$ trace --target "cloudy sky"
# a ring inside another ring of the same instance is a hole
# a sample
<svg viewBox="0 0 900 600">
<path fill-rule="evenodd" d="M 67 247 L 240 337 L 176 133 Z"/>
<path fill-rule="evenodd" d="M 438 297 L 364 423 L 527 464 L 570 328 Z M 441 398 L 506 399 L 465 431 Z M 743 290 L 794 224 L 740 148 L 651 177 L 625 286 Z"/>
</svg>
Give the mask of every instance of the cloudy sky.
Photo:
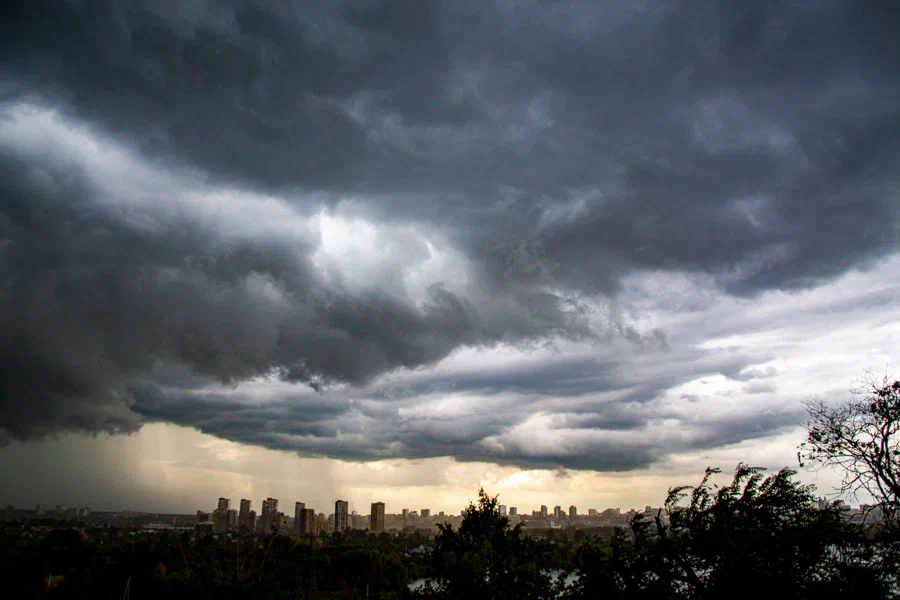
<svg viewBox="0 0 900 600">
<path fill-rule="evenodd" d="M 302 500 L 324 511 L 339 496 L 365 514 L 370 501 L 456 512 L 481 484 L 524 511 L 543 503 L 594 507 L 660 504 L 669 485 L 695 482 L 708 464 L 730 470 L 740 460 L 773 468 L 794 466 L 809 397 L 840 400 L 864 373 L 896 374 L 900 329 L 900 13 L 890 2 L 835 1 L 709 2 L 494 0 L 306 2 L 61 0 L 9 3 L 0 28 L 0 501 L 25 506 L 38 502 L 186 512 L 211 507 L 218 496 Z M 833 474 L 802 472 L 828 492 Z"/>
</svg>

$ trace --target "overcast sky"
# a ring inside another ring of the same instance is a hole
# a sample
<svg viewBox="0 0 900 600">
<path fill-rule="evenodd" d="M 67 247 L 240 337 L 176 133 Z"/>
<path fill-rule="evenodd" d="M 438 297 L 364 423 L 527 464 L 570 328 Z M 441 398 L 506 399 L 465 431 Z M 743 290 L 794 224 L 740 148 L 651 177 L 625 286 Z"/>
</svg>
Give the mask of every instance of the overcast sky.
<svg viewBox="0 0 900 600">
<path fill-rule="evenodd" d="M 669 485 L 697 482 L 707 464 L 730 470 L 740 459 L 771 468 L 795 465 L 807 398 L 840 400 L 865 372 L 895 375 L 900 337 L 900 12 L 891 2 L 717 2 L 495 0 L 304 2 L 62 0 L 9 3 L 0 28 L 0 501 L 182 511 L 211 507 L 218 496 L 304 500 L 324 511 L 340 495 L 365 514 L 370 501 L 456 512 L 481 484 L 526 511 L 542 503 L 598 507 L 660 504 Z M 832 474 L 802 473 L 829 492 Z"/>
</svg>

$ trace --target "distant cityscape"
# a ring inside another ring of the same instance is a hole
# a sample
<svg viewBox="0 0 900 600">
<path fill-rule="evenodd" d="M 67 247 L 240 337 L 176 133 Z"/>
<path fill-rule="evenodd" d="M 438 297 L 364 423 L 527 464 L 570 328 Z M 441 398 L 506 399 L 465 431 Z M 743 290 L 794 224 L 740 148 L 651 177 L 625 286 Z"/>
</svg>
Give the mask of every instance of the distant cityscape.
<svg viewBox="0 0 900 600">
<path fill-rule="evenodd" d="M 388 513 L 384 502 L 371 503 L 369 513 L 364 515 L 349 510 L 349 501 L 337 499 L 332 513 L 319 512 L 299 501 L 294 503 L 292 513 L 279 510 L 279 499 L 270 497 L 263 500 L 258 514 L 251 499 L 241 499 L 235 509 L 230 498 L 221 497 L 211 511 L 198 510 L 192 515 L 164 514 L 134 511 L 94 512 L 87 506 L 71 507 L 61 504 L 54 505 L 38 504 L 31 510 L 7 506 L 4 512 L 5 520 L 49 519 L 82 521 L 133 526 L 148 530 L 195 531 L 199 533 L 268 534 L 315 536 L 354 530 L 378 534 L 383 533 L 436 532 L 440 523 L 458 527 L 462 521 L 462 515 L 447 514 L 443 511 L 433 514 L 429 508 L 414 510 L 405 507 L 398 513 Z M 646 506 L 642 509 L 631 509 L 623 512 L 620 508 L 589 509 L 583 514 L 573 504 L 566 509 L 558 505 L 551 510 L 546 504 L 527 513 L 520 513 L 517 506 L 498 505 L 499 513 L 509 519 L 511 525 L 521 525 L 525 532 L 539 534 L 543 531 L 558 529 L 590 529 L 627 526 L 637 515 L 644 518 L 667 517 L 661 507 Z M 818 508 L 837 507 L 852 520 L 861 520 L 871 516 L 874 507 L 863 504 L 854 509 L 841 500 L 831 502 L 819 498 Z"/>
</svg>

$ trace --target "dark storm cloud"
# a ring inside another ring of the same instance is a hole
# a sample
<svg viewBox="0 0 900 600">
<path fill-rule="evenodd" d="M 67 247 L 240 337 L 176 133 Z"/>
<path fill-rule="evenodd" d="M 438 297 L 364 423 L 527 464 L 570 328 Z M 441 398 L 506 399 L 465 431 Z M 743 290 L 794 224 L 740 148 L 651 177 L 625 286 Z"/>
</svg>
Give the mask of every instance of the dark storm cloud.
<svg viewBox="0 0 900 600">
<path fill-rule="evenodd" d="M 695 378 L 740 370 L 748 361 L 742 357 L 686 351 L 654 368 L 654 359 L 633 361 L 621 356 L 566 361 L 525 368 L 513 364 L 497 368 L 488 375 L 410 373 L 392 384 L 383 380 L 347 393 L 281 390 L 261 396 L 250 386 L 229 390 L 180 386 L 165 390 L 150 383 L 134 388 L 134 410 L 146 420 L 171 422 L 234 441 L 300 453 L 354 460 L 375 460 L 394 457 L 421 458 L 451 456 L 464 461 L 487 461 L 537 468 L 584 468 L 610 470 L 640 469 L 671 452 L 709 449 L 738 441 L 768 437 L 802 422 L 802 407 L 793 404 L 762 407 L 758 413 L 709 416 L 671 404 L 665 397 L 666 391 Z M 715 396 L 705 395 L 695 400 L 715 403 Z M 661 420 L 677 424 L 659 430 Z M 531 425 L 534 417 L 543 423 L 538 428 Z M 766 389 L 748 392 L 764 394 Z"/>
<path fill-rule="evenodd" d="M 138 423 L 129 407 L 135 401 L 128 383 L 159 365 L 176 364 L 161 372 L 159 382 L 194 387 L 190 373 L 227 383 L 268 375 L 318 388 L 337 382 L 364 383 L 376 375 L 400 367 L 412 368 L 438 361 L 459 345 L 488 343 L 510 336 L 521 340 L 551 331 L 586 335 L 577 312 L 564 310 L 557 298 L 525 293 L 506 299 L 523 303 L 504 323 L 482 323 L 474 305 L 437 284 L 430 285 L 420 307 L 378 289 L 353 295 L 327 284 L 309 262 L 313 247 L 294 241 L 290 246 L 276 239 L 225 239 L 189 218 L 148 227 L 145 218 L 122 219 L 116 208 L 93 199 L 104 194 L 83 170 L 34 157 L 24 160 L 11 151 L 0 156 L 1 233 L 0 259 L 4 274 L 2 313 L 4 336 L 0 348 L 4 403 L 8 406 L 0 425 L 9 435 L 24 438 L 52 433 L 57 429 L 131 431 Z M 265 293 L 267 286 L 277 289 L 277 299 Z"/>
<path fill-rule="evenodd" d="M 503 343 L 538 346 L 554 337 L 608 344 L 623 339 L 642 352 L 673 351 L 665 330 L 636 326 L 626 315 L 598 313 L 621 292 L 622 279 L 644 269 L 707 274 L 724 293 L 750 298 L 766 290 L 811 288 L 896 251 L 900 243 L 898 203 L 900 16 L 891 3 L 691 2 L 288 2 L 112 2 L 80 1 L 14 3 L 3 8 L 0 74 L 5 128 L 24 106 L 38 107 L 129 149 L 159 172 L 198 173 L 203 185 L 269 195 L 290 203 L 301 221 L 325 206 L 385 227 L 410 223 L 442 240 L 466 262 L 466 289 L 434 281 L 419 302 L 400 292 L 402 275 L 362 289 L 325 277 L 316 266 L 317 236 L 287 240 L 255 231 L 226 235 L 208 218 L 185 215 L 165 203 L 188 204 L 180 174 L 146 192 L 160 206 L 137 219 L 127 210 L 129 191 L 114 199 L 81 157 L 25 150 L 25 138 L 9 136 L 0 150 L 0 326 L 0 439 L 40 437 L 63 429 L 131 431 L 145 418 L 185 423 L 230 439 L 344 457 L 373 457 L 393 440 L 403 456 L 453 455 L 624 469 L 658 459 L 665 446 L 626 446 L 586 438 L 566 453 L 535 456 L 504 437 L 547 405 L 534 398 L 514 417 L 487 413 L 386 433 L 392 408 L 344 422 L 309 395 L 263 406 L 231 406 L 225 397 L 197 396 L 210 381 L 236 383 L 267 375 L 320 388 L 342 382 L 362 386 L 388 371 L 432 365 L 460 347 Z M 776 389 L 740 357 L 690 368 L 687 353 L 679 371 L 638 385 L 622 377 L 628 366 L 567 363 L 530 371 L 471 376 L 457 388 L 492 395 L 571 397 L 630 389 L 630 401 L 642 406 L 692 377 L 716 372 L 749 383 L 745 391 L 759 397 Z M 579 429 L 627 431 L 651 420 L 584 403 L 565 410 L 590 416 Z M 744 429 L 723 425 L 694 443 L 711 445 L 776 430 L 794 418 L 780 414 Z M 409 243 L 383 261 L 398 264 L 428 251 Z M 319 447 L 284 439 L 332 439 Z M 277 416 L 290 405 L 306 417 Z"/>
</svg>

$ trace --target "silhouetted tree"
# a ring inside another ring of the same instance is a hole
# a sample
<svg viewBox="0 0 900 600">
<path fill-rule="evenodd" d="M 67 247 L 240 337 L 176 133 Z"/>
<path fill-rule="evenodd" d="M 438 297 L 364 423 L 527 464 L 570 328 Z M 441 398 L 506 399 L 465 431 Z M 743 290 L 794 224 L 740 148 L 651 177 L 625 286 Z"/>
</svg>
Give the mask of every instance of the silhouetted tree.
<svg viewBox="0 0 900 600">
<path fill-rule="evenodd" d="M 497 498 L 488 496 L 481 488 L 477 505 L 470 503 L 463 513 L 463 520 L 457 532 L 448 524 L 441 525 L 432 554 L 433 586 L 420 594 L 426 597 L 445 598 L 481 598 L 499 600 L 540 600 L 557 597 L 548 567 L 549 547 L 522 535 L 521 526 L 510 528 L 508 519 L 499 513 Z"/>
<path fill-rule="evenodd" d="M 584 545 L 580 580 L 571 598 L 687 598 L 696 599 L 734 597 L 822 598 L 864 592 L 867 598 L 886 597 L 886 584 L 877 555 L 856 530 L 847 527 L 836 510 L 817 510 L 811 488 L 795 482 L 793 470 L 785 469 L 766 477 L 760 469 L 740 464 L 729 484 L 717 489 L 710 479 L 720 471 L 710 468 L 698 487 L 682 486 L 670 490 L 664 507 L 652 521 L 639 517 L 632 522 L 630 536 L 619 535 L 606 551 L 593 545 Z"/>
<path fill-rule="evenodd" d="M 836 468 L 843 473 L 841 492 L 855 497 L 859 492 L 869 493 L 879 504 L 879 510 L 888 529 L 892 531 L 896 540 L 900 531 L 900 381 L 891 382 L 886 378 L 879 382 L 868 381 L 862 389 L 853 390 L 853 398 L 836 405 L 830 405 L 821 400 L 809 401 L 807 408 L 809 416 L 807 438 L 797 454 L 802 467 L 806 462 Z"/>
</svg>

